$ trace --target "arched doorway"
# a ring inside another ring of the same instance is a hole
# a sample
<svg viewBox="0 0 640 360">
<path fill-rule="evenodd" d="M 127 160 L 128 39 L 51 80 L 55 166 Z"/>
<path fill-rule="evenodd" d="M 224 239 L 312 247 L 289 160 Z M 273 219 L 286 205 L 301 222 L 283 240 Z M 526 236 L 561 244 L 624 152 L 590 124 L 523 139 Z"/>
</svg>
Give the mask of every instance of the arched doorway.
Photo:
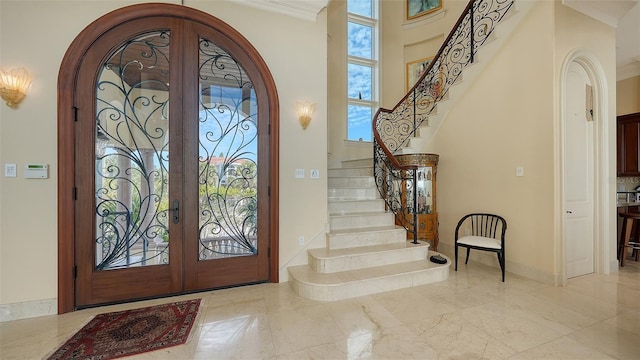
<svg viewBox="0 0 640 360">
<path fill-rule="evenodd" d="M 59 78 L 59 313 L 80 307 L 267 281 L 278 282 L 278 102 L 275 84 L 265 63 L 250 43 L 229 25 L 203 12 L 177 5 L 140 4 L 119 9 L 100 18 L 81 32 L 64 55 Z"/>
<path fill-rule="evenodd" d="M 558 215 L 561 219 L 556 245 L 556 264 L 558 272 L 556 284 L 565 286 L 568 278 L 591 272 L 600 273 L 609 273 L 612 262 L 610 258 L 615 252 L 615 236 L 611 237 L 612 229 L 609 211 L 611 201 L 608 184 L 610 143 L 606 136 L 608 123 L 609 107 L 606 78 L 599 62 L 594 55 L 584 50 L 575 50 L 566 56 L 561 71 L 561 80 L 560 87 L 561 101 L 558 144 L 559 151 L 557 161 L 559 165 L 556 187 L 559 191 L 557 209 L 561 211 Z M 587 231 L 589 235 L 586 239 L 579 233 Z M 570 124 L 577 119 L 581 121 Z"/>
<path fill-rule="evenodd" d="M 595 246 L 594 215 L 595 174 L 594 169 L 594 126 L 592 96 L 592 85 L 584 68 L 573 61 L 569 66 L 566 79 L 566 99 L 564 129 L 564 189 L 563 187 L 565 210 L 565 266 L 567 278 L 593 273 L 595 268 L 594 263 Z"/>
</svg>

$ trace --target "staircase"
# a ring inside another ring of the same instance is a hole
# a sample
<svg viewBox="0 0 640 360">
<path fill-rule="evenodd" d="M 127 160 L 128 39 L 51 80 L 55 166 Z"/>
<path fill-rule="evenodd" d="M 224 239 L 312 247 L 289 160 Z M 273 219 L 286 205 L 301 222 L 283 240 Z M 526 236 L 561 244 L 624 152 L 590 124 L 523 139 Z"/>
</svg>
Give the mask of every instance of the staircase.
<svg viewBox="0 0 640 360">
<path fill-rule="evenodd" d="M 517 0 L 501 20 L 499 26 L 495 27 L 481 48 L 475 55 L 473 64 L 470 64 L 448 88 L 446 93 L 440 99 L 421 125 L 416 130 L 416 134 L 408 139 L 407 143 L 399 148 L 398 154 L 408 154 L 424 152 L 430 152 L 430 143 L 449 113 L 481 74 L 495 53 L 499 52 L 522 21 L 528 14 L 535 4 L 535 1 L 521 1 Z"/>
<path fill-rule="evenodd" d="M 374 159 L 344 162 L 341 169 L 329 169 L 329 211 L 331 231 L 327 235 L 326 248 L 308 250 L 308 265 L 289 267 L 290 285 L 300 296 L 318 301 L 334 301 L 431 283 L 448 279 L 450 260 L 442 266 L 428 261 L 431 252 L 428 243 L 415 244 L 406 240 L 407 230 L 395 225 L 394 213 L 385 211 L 385 201 L 379 195 L 384 192 L 387 203 L 397 204 L 404 189 L 392 184 L 405 177 L 409 168 L 402 168 L 393 155 L 428 152 L 431 141 L 450 110 L 482 71 L 494 53 L 502 47 L 533 6 L 534 1 L 472 0 L 429 67 L 413 89 L 392 110 L 382 109 L 374 116 Z M 376 177 L 379 181 L 380 190 L 376 189 Z M 385 128 L 381 135 L 377 130 Z"/>
<path fill-rule="evenodd" d="M 308 265 L 289 267 L 290 283 L 295 292 L 303 297 L 320 301 L 335 301 L 426 284 L 447 279 L 449 272 L 450 261 L 443 265 L 432 263 L 427 259 L 430 255 L 429 244 L 425 242 L 414 244 L 407 240 L 406 229 L 396 226 L 393 213 L 385 212 L 385 205 L 376 188 L 373 176 L 372 159 L 344 162 L 342 168 L 329 170 L 329 219 L 331 231 L 327 235 L 327 247 L 308 250 Z"/>
</svg>

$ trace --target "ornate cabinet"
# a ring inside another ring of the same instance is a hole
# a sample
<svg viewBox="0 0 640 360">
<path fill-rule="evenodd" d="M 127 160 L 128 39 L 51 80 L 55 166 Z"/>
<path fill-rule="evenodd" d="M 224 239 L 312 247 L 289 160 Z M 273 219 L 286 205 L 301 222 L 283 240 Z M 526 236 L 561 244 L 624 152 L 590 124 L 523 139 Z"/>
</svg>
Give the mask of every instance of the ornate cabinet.
<svg viewBox="0 0 640 360">
<path fill-rule="evenodd" d="M 416 186 L 417 198 L 414 205 L 413 186 L 410 181 L 405 181 L 402 198 L 403 206 L 408 217 L 413 216 L 414 208 L 417 209 L 417 235 L 418 240 L 432 241 L 433 250 L 437 252 L 438 242 L 438 225 L 436 199 L 436 177 L 439 155 L 435 154 L 405 154 L 396 156 L 399 162 L 403 165 L 413 165 L 418 166 L 416 173 Z M 413 234 L 409 232 L 407 234 L 408 238 L 413 238 Z"/>
</svg>

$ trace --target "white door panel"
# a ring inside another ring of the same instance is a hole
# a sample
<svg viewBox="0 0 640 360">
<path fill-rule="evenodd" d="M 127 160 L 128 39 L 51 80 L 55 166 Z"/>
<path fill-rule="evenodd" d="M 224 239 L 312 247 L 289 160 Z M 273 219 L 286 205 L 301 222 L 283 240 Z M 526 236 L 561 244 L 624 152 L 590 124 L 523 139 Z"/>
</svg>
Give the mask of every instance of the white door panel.
<svg viewBox="0 0 640 360">
<path fill-rule="evenodd" d="M 566 272 L 568 278 L 588 274 L 594 271 L 593 195 L 594 191 L 593 146 L 593 121 L 587 121 L 588 116 L 586 102 L 585 87 L 590 84 L 586 73 L 580 65 L 573 62 L 570 66 L 567 76 L 567 104 L 565 116 L 564 157 L 564 188 L 565 208 L 564 235 Z"/>
</svg>

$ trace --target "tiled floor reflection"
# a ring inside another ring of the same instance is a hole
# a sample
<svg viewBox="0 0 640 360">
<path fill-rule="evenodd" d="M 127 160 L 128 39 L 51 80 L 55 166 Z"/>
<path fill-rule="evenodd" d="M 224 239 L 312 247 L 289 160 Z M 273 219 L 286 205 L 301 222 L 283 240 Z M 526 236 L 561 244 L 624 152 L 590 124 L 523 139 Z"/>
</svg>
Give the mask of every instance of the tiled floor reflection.
<svg viewBox="0 0 640 360">
<path fill-rule="evenodd" d="M 566 287 L 553 287 L 508 274 L 506 283 L 500 283 L 499 270 L 476 264 L 462 267 L 458 272 L 452 271 L 447 281 L 424 286 L 336 302 L 314 302 L 294 295 L 287 284 L 265 284 L 152 301 L 84 310 L 68 314 L 0 323 L 0 359 L 41 359 L 53 350 L 95 314 L 186 298 L 203 297 L 204 304 L 190 339 L 185 345 L 134 356 L 130 359 L 633 359 L 640 360 L 640 266 L 631 260 L 619 273 L 606 276 L 592 275 L 571 279 Z"/>
</svg>

